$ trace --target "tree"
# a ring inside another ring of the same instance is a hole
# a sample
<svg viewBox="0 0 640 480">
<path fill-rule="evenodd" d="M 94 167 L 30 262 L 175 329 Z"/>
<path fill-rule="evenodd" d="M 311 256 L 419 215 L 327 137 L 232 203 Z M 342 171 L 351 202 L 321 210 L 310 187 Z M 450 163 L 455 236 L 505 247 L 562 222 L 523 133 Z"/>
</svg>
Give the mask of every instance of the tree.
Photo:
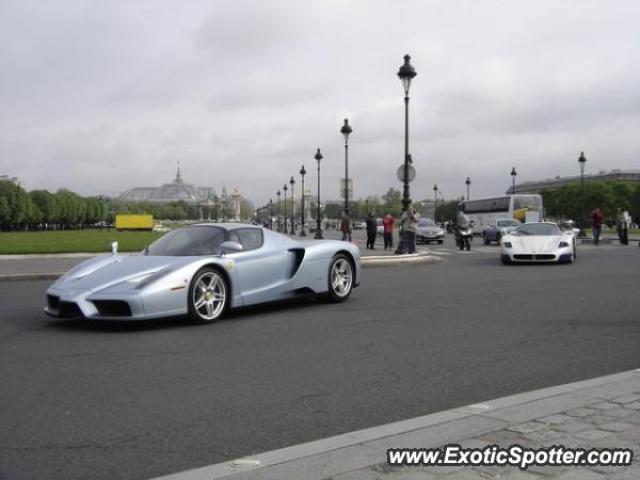
<svg viewBox="0 0 640 480">
<path fill-rule="evenodd" d="M 384 202 L 383 207 L 385 213 L 389 213 L 395 217 L 399 217 L 402 211 L 401 192 L 390 187 L 386 194 L 382 196 Z"/>
</svg>

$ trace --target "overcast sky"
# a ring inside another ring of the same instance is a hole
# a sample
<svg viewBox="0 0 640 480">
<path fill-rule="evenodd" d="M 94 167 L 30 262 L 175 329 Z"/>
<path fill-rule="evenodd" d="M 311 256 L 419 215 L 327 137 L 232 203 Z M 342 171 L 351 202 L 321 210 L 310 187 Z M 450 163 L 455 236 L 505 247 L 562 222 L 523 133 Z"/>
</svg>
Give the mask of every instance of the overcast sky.
<svg viewBox="0 0 640 480">
<path fill-rule="evenodd" d="M 339 130 L 346 116 L 352 125 L 349 165 L 356 197 L 385 193 L 389 187 L 402 188 L 394 173 L 403 160 L 404 107 L 402 86 L 396 74 L 407 52 L 418 72 L 410 92 L 410 151 L 418 174 L 410 192 L 413 199 L 433 198 L 433 185 L 437 183 L 446 199 L 464 194 L 466 176 L 471 177 L 471 197 L 501 194 L 511 185 L 511 166 L 518 171 L 517 182 L 578 174 L 578 155 L 585 151 L 588 171 L 640 168 L 640 1 L 552 1 L 256 0 L 121 0 L 0 0 L 0 173 L 18 177 L 27 190 L 68 188 L 83 194 L 116 194 L 136 186 L 155 186 L 173 180 L 178 160 L 185 180 L 198 186 L 237 188 L 257 204 L 265 203 L 293 175 L 305 164 L 315 194 L 315 150 L 322 149 L 322 196 L 337 199 L 344 170 L 344 147 Z"/>
</svg>

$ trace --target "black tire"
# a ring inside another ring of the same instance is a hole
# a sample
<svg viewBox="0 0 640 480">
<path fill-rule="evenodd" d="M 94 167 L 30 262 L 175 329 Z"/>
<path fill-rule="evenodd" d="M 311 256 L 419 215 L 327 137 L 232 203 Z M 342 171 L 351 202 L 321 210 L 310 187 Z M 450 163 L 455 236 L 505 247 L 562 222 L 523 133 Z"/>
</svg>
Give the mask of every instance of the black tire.
<svg viewBox="0 0 640 480">
<path fill-rule="evenodd" d="M 512 263 L 510 259 L 505 257 L 501 257 L 501 261 L 503 265 L 511 265 Z"/>
<path fill-rule="evenodd" d="M 464 246 L 468 252 L 469 251 L 470 251 L 471 246 L 469 237 L 465 237 L 464 242 Z"/>
<path fill-rule="evenodd" d="M 210 267 L 203 267 L 193 276 L 188 293 L 188 307 L 190 320 L 195 323 L 202 324 L 213 323 L 224 315 L 228 308 L 230 300 L 230 291 L 229 286 L 223 274 L 217 269 Z"/>
<path fill-rule="evenodd" d="M 485 245 L 489 245 L 490 243 L 490 241 L 488 237 L 483 233 L 482 236 L 483 240 L 483 244 Z"/>
<path fill-rule="evenodd" d="M 438 240 L 437 243 L 439 244 L 443 244 L 443 240 Z"/>
<path fill-rule="evenodd" d="M 328 271 L 328 292 L 322 297 L 327 301 L 333 303 L 339 303 L 348 299 L 352 292 L 355 279 L 355 271 L 354 266 L 350 258 L 343 254 L 336 254 L 331 260 Z"/>
<path fill-rule="evenodd" d="M 499 233 L 497 233 L 496 236 L 496 241 L 499 246 L 500 244 L 501 234 Z"/>
</svg>

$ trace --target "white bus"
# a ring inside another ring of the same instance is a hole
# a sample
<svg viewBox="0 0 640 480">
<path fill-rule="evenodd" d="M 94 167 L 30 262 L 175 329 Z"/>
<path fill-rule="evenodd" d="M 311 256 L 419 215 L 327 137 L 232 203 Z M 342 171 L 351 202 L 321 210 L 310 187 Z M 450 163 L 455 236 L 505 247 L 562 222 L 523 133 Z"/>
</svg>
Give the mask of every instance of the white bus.
<svg viewBox="0 0 640 480">
<path fill-rule="evenodd" d="M 463 201 L 463 210 L 469 220 L 474 222 L 473 231 L 476 234 L 481 234 L 483 229 L 489 225 L 495 224 L 498 219 L 507 219 L 515 218 L 522 222 L 541 221 L 543 217 L 543 207 L 542 196 L 535 194 L 516 194 L 497 197 Z"/>
</svg>

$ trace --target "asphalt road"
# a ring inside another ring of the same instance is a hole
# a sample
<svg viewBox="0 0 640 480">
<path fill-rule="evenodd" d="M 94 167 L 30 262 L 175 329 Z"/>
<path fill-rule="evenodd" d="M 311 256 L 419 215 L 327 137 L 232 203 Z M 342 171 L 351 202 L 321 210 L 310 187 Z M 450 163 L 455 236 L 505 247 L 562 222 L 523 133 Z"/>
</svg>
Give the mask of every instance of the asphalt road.
<svg viewBox="0 0 640 480">
<path fill-rule="evenodd" d="M 640 295 L 640 247 L 583 247 L 574 265 L 501 266 L 495 246 L 484 247 L 476 239 L 470 252 L 456 252 L 449 241 L 432 249 L 444 259 L 438 264 L 367 269 L 361 286 L 344 305 L 326 305 L 310 300 L 240 311 L 211 326 L 189 326 L 179 319 L 140 324 L 111 324 L 52 320 L 40 313 L 47 282 L 2 282 L 0 288 L 0 479 L 143 479 L 511 394 L 640 367 Z"/>
</svg>

